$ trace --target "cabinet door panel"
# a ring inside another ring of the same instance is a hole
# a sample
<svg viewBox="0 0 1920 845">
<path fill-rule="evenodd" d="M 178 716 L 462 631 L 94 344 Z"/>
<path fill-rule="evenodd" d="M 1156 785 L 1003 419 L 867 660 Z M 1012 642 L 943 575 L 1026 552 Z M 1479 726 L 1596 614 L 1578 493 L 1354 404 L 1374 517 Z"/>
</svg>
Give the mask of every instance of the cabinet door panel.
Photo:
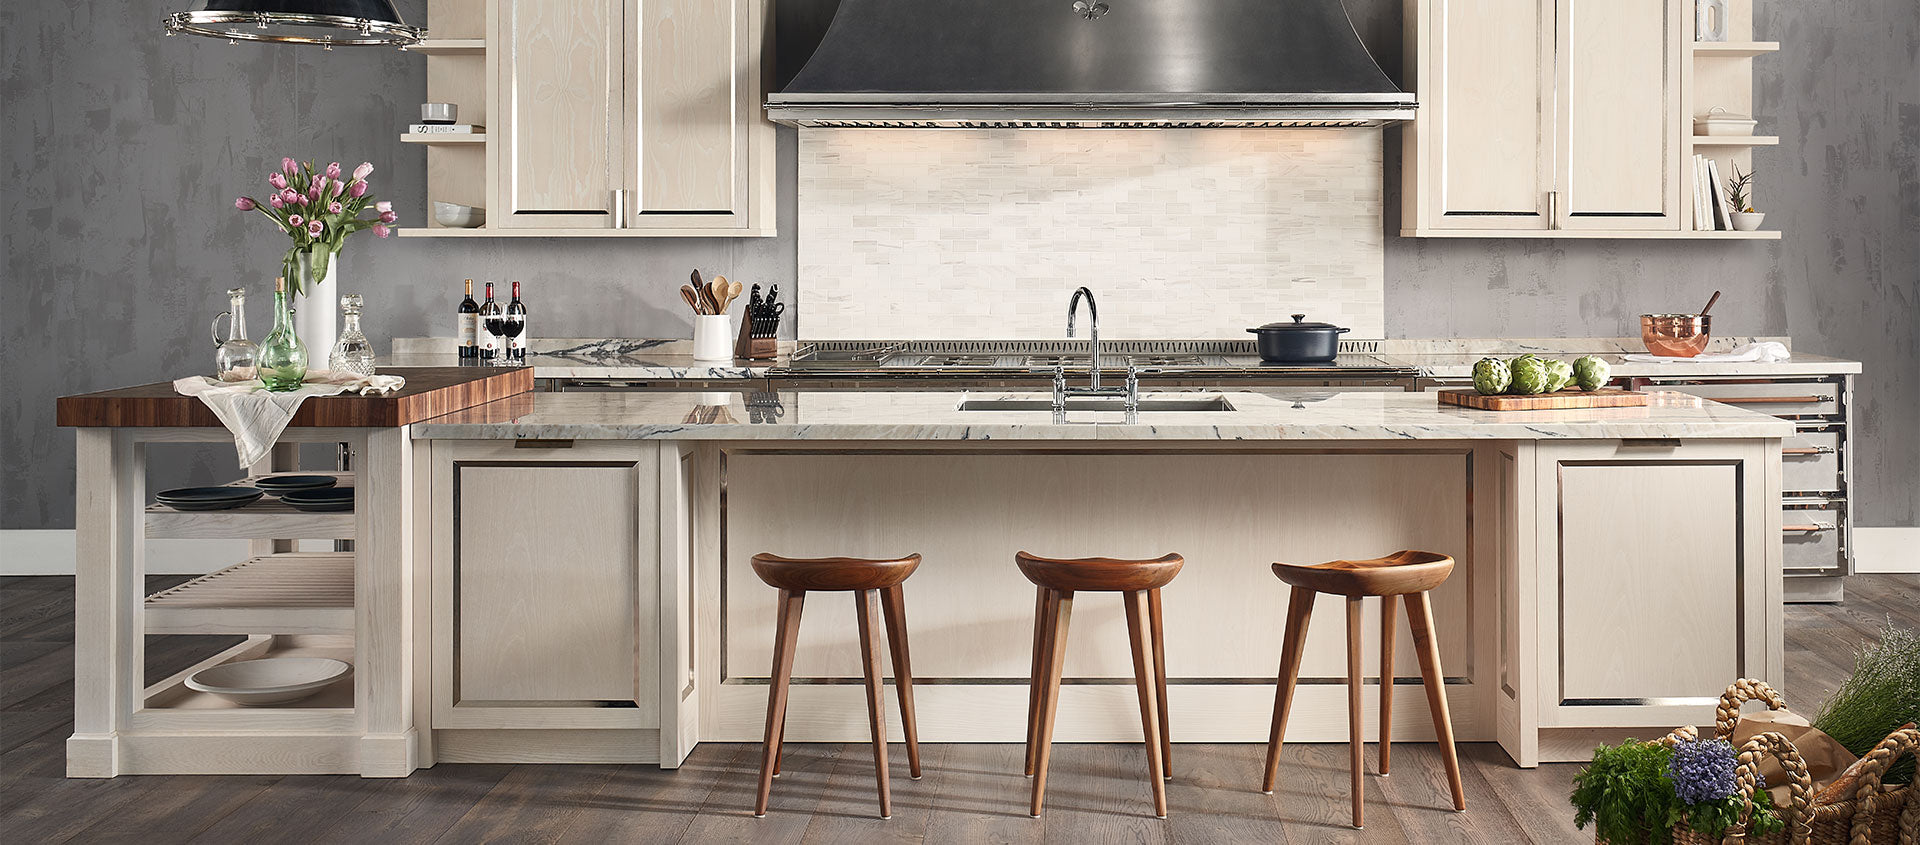
<svg viewBox="0 0 1920 845">
<path fill-rule="evenodd" d="M 498 166 L 506 212 L 488 223 L 517 228 L 574 228 L 610 226 L 612 195 L 625 154 L 619 136 L 624 127 L 622 61 L 624 8 L 619 0 L 500 0 L 498 29 L 501 52 L 497 70 L 501 148 Z"/>
<path fill-rule="evenodd" d="M 1621 461 L 1561 463 L 1558 474 L 1559 513 L 1577 517 L 1563 519 L 1558 551 L 1561 605 L 1559 704 L 1594 706 L 1651 698 L 1714 699 L 1730 679 L 1744 676 L 1763 655 L 1745 654 L 1742 644 L 1750 625 L 1762 623 L 1744 618 L 1748 567 L 1764 565 L 1744 550 L 1740 512 L 1744 491 L 1738 464 Z"/>
<path fill-rule="evenodd" d="M 1678 229 L 1680 220 L 1679 73 L 1675 33 L 1679 4 L 1648 0 L 1558 0 L 1559 146 L 1558 150 L 1561 227 L 1570 228 L 1633 229 Z"/>
<path fill-rule="evenodd" d="M 455 702 L 566 702 L 633 701 L 639 696 L 636 659 L 638 522 L 635 469 L 632 465 L 572 465 L 557 463 L 467 464 L 456 469 L 455 560 L 458 668 Z"/>
<path fill-rule="evenodd" d="M 638 83 L 629 87 L 637 93 L 638 212 L 725 212 L 735 208 L 735 147 L 740 125 L 735 113 L 737 3 L 717 0 L 635 0 L 637 54 L 629 58 Z"/>
<path fill-rule="evenodd" d="M 1435 7 L 1434 49 L 1440 52 L 1438 79 L 1431 80 L 1439 105 L 1438 195 L 1440 225 L 1449 228 L 1547 228 L 1544 200 L 1550 178 L 1552 71 L 1550 8 L 1538 3 L 1515 3 L 1510 0 L 1440 0 Z"/>
</svg>

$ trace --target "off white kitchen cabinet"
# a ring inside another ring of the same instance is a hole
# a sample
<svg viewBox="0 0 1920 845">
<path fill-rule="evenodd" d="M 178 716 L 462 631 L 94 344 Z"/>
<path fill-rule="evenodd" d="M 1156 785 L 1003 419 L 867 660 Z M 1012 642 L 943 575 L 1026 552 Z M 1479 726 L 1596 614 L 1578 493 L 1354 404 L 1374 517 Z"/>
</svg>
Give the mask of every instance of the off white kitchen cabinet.
<svg viewBox="0 0 1920 845">
<path fill-rule="evenodd" d="M 471 230 L 430 225 L 402 230 L 409 236 L 770 236 L 774 234 L 774 130 L 763 114 L 769 0 L 488 0 L 442 1 L 433 7 L 432 27 L 460 26 L 473 14 L 484 14 L 484 108 L 462 107 L 491 121 L 483 135 L 407 137 L 437 150 L 484 147 L 484 172 L 429 172 L 430 199 L 471 203 L 474 176 L 485 182 L 486 225 Z M 456 57 L 429 52 L 429 64 L 452 65 Z M 443 73 L 438 88 L 461 93 Z M 439 93 L 429 72 L 429 98 Z"/>
<path fill-rule="evenodd" d="M 546 443 L 439 441 L 432 448 L 432 720 L 435 760 L 526 762 L 584 753 L 606 762 L 655 762 L 660 751 L 658 446 L 648 443 Z"/>
<path fill-rule="evenodd" d="M 1408 0 L 1407 69 L 1420 103 L 1418 118 L 1403 127 L 1403 236 L 1777 238 L 1776 232 L 1694 231 L 1691 218 L 1691 126 L 1687 104 L 1694 55 L 1690 0 Z"/>
</svg>

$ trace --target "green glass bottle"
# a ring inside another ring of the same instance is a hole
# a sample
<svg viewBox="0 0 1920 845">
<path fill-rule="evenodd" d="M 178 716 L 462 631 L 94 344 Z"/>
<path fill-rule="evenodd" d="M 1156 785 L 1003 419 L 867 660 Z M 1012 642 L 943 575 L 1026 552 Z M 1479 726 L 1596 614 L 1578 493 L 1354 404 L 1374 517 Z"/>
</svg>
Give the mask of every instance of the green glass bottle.
<svg viewBox="0 0 1920 845">
<path fill-rule="evenodd" d="M 284 277 L 277 277 L 274 298 L 274 322 L 272 330 L 262 343 L 258 361 L 260 376 L 266 388 L 271 391 L 282 392 L 299 389 L 307 372 L 307 351 L 297 336 Z"/>
</svg>

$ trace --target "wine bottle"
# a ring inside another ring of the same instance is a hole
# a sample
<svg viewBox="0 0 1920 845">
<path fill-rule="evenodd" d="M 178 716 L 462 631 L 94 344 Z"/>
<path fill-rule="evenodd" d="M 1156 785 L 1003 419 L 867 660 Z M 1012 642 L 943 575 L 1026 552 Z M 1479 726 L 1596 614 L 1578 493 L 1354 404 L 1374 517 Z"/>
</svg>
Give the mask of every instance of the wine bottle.
<svg viewBox="0 0 1920 845">
<path fill-rule="evenodd" d="M 502 334 L 504 321 L 503 308 L 494 296 L 494 283 L 490 280 L 485 286 L 486 298 L 478 313 L 479 323 L 480 358 L 483 363 L 491 364 L 498 363 L 504 352 L 504 338 Z"/>
<path fill-rule="evenodd" d="M 479 358 L 478 334 L 479 330 L 478 322 L 479 308 L 472 296 L 473 279 L 465 279 L 465 297 L 458 306 L 456 317 L 457 335 L 459 339 L 459 356 L 463 364 Z"/>
<path fill-rule="evenodd" d="M 507 340 L 508 359 L 516 363 L 524 363 L 526 359 L 526 350 L 528 342 L 525 323 L 526 309 L 520 297 L 520 282 L 516 280 L 512 282 L 512 298 L 506 308 L 504 330 Z"/>
</svg>

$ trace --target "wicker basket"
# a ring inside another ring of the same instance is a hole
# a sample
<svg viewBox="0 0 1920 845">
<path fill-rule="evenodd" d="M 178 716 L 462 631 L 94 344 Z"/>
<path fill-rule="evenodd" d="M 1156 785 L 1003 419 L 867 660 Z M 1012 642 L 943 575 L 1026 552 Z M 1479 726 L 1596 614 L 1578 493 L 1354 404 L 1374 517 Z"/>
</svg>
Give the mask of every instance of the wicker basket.
<svg viewBox="0 0 1920 845">
<path fill-rule="evenodd" d="M 1747 806 L 1740 824 L 1730 829 L 1718 842 L 1780 845 L 1920 845 L 1920 800 L 1913 785 L 1885 786 L 1880 782 L 1886 771 L 1902 756 L 1920 756 L 1920 729 L 1909 728 L 1893 733 L 1867 753 L 1853 796 L 1846 800 L 1813 806 L 1812 781 L 1798 752 L 1784 736 L 1775 732 L 1760 733 L 1737 749 L 1736 785 Z M 1783 830 L 1763 836 L 1745 836 L 1745 817 L 1752 812 L 1752 796 L 1759 786 L 1756 769 L 1760 760 L 1771 755 L 1790 776 L 1788 805 L 1777 808 L 1786 824 Z M 1784 699 L 1765 682 L 1744 678 L 1729 686 L 1717 707 L 1715 737 L 1730 739 L 1738 721 L 1742 703 L 1752 700 L 1764 701 L 1773 710 L 1785 709 Z M 1675 845 L 1710 845 L 1717 840 L 1680 825 L 1672 830 Z M 1666 744 L 1697 737 L 1697 731 L 1691 726 L 1678 729 L 1659 741 Z"/>
</svg>

